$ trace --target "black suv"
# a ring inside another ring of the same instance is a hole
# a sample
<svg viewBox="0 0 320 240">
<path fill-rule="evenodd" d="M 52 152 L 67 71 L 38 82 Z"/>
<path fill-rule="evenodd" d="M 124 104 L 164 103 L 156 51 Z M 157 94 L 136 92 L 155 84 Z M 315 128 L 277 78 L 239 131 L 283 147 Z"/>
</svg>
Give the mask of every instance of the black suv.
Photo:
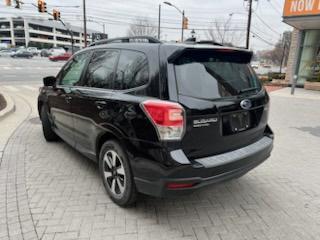
<svg viewBox="0 0 320 240">
<path fill-rule="evenodd" d="M 269 97 L 250 65 L 252 53 L 246 50 L 202 43 L 184 44 L 163 43 L 151 38 L 136 37 L 100 41 L 76 54 L 64 66 L 56 77 L 46 77 L 38 99 L 38 108 L 43 127 L 44 138 L 49 142 L 60 138 L 89 158 L 98 162 L 101 176 L 107 192 L 113 201 L 123 206 L 133 203 L 138 192 L 156 196 L 167 196 L 191 191 L 207 185 L 242 176 L 269 157 L 273 146 L 273 134 L 267 123 L 269 106 Z"/>
</svg>

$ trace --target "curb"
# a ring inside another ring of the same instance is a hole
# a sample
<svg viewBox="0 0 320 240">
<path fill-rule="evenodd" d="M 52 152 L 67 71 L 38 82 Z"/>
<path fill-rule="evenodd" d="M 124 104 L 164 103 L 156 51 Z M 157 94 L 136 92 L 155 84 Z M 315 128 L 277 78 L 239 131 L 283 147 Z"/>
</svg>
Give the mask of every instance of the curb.
<svg viewBox="0 0 320 240">
<path fill-rule="evenodd" d="M 15 111 L 15 104 L 11 96 L 8 95 L 4 93 L 1 93 L 5 99 L 7 103 L 7 105 L 4 109 L 0 111 L 0 120 L 4 118 Z"/>
</svg>

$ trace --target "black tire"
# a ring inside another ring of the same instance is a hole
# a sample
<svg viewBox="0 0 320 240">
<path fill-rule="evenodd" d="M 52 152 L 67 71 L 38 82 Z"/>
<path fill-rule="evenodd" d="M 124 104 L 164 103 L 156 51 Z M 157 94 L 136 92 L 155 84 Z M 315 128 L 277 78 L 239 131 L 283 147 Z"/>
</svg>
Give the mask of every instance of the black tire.
<svg viewBox="0 0 320 240">
<path fill-rule="evenodd" d="M 101 148 L 99 156 L 99 169 L 100 173 L 105 189 L 112 201 L 120 206 L 125 207 L 130 206 L 136 202 L 137 194 L 136 189 L 131 170 L 130 165 L 126 152 L 120 144 L 117 141 L 111 140 L 106 142 L 105 142 Z M 111 154 L 114 152 L 118 155 L 118 159 L 114 165 L 113 170 L 111 170 L 108 165 L 104 159 L 110 155 L 107 154 Z M 115 185 L 114 190 L 116 190 L 117 185 L 120 194 L 118 195 L 112 191 L 111 187 L 113 180 Z M 121 169 L 124 174 L 118 173 L 116 169 Z M 113 176 L 106 177 L 104 173 L 112 174 Z M 121 194 L 120 184 L 122 183 L 123 190 Z M 122 170 L 121 164 L 122 164 L 123 168 Z"/>
<path fill-rule="evenodd" d="M 43 131 L 44 139 L 45 137 L 46 141 L 51 142 L 59 140 L 59 138 L 56 134 L 52 129 L 51 123 L 48 116 L 47 108 L 44 106 L 42 106 L 40 114 L 41 114 L 42 127 Z"/>
</svg>

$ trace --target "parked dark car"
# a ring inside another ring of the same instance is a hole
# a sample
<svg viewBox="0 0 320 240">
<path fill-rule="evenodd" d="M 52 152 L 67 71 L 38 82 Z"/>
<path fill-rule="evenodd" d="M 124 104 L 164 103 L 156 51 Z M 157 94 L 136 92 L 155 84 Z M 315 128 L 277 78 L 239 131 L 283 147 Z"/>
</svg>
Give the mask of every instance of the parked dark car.
<svg viewBox="0 0 320 240">
<path fill-rule="evenodd" d="M 11 55 L 12 58 L 33 58 L 33 54 L 30 52 L 26 50 L 18 50 L 18 51 L 12 54 Z"/>
<path fill-rule="evenodd" d="M 50 56 L 49 55 L 49 60 L 54 61 L 66 61 L 70 59 L 72 55 L 72 53 L 67 52 L 62 54 L 61 54 L 53 56 L 54 55 Z"/>
<path fill-rule="evenodd" d="M 269 97 L 250 65 L 252 53 L 247 50 L 199 43 L 193 44 L 165 44 L 151 38 L 146 38 L 147 43 L 138 38 L 122 38 L 111 40 L 103 40 L 77 53 L 66 63 L 57 76 L 44 78 L 44 86 L 41 90 L 38 100 L 38 109 L 42 123 L 44 136 L 47 141 L 62 139 L 87 157 L 98 162 L 101 176 L 107 192 L 113 201 L 122 206 L 129 205 L 135 201 L 137 192 L 160 197 L 189 192 L 210 184 L 240 177 L 266 160 L 270 155 L 273 145 L 273 134 L 268 124 Z"/>
</svg>

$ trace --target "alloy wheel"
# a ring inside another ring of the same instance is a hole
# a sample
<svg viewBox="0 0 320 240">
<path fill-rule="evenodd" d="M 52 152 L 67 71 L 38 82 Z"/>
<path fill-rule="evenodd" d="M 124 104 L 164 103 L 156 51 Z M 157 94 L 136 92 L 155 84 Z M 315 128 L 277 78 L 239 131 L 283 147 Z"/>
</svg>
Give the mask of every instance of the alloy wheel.
<svg viewBox="0 0 320 240">
<path fill-rule="evenodd" d="M 122 159 L 121 158 L 114 150 L 110 150 L 105 153 L 105 154 L 103 158 L 103 163 L 104 179 L 106 183 L 106 184 L 113 196 L 117 198 L 121 198 L 123 195 L 125 191 L 126 187 L 126 177 Z"/>
</svg>

